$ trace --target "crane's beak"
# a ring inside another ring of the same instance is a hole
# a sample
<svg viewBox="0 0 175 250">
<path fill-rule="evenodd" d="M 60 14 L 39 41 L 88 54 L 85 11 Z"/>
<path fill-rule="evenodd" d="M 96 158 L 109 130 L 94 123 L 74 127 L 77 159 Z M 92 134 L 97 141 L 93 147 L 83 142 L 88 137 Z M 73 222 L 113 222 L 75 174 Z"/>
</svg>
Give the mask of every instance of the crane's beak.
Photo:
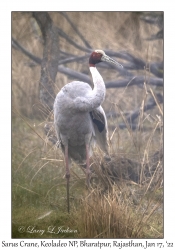
<svg viewBox="0 0 175 250">
<path fill-rule="evenodd" d="M 123 66 L 116 61 L 105 54 L 106 55 L 102 55 L 101 60 L 102 61 L 108 62 L 114 64 L 123 68 Z"/>
</svg>

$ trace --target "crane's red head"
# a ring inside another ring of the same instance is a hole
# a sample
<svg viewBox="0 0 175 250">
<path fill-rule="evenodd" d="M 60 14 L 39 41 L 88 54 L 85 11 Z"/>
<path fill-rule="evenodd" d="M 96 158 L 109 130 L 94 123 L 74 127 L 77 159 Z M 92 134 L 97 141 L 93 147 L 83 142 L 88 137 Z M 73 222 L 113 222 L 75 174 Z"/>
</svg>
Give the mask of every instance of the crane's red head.
<svg viewBox="0 0 175 250">
<path fill-rule="evenodd" d="M 104 54 L 105 56 L 105 52 L 101 50 L 96 50 L 93 52 L 92 53 L 89 59 L 89 66 L 94 67 L 96 66 L 94 65 L 102 61 L 101 59 Z"/>
<path fill-rule="evenodd" d="M 89 66 L 91 67 L 95 67 L 95 63 L 96 64 L 100 62 L 104 62 L 103 61 L 111 63 L 121 67 L 123 67 L 123 66 L 113 59 L 106 55 L 104 51 L 102 50 L 96 50 L 93 52 L 92 53 L 89 59 Z"/>
</svg>

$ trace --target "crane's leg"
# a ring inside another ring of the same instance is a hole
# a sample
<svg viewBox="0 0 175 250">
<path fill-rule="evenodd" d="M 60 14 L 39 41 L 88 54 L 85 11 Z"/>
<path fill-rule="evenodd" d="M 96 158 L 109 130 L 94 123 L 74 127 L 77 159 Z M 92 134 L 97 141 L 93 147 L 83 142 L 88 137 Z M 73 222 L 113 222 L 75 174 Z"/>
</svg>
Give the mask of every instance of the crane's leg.
<svg viewBox="0 0 175 250">
<path fill-rule="evenodd" d="M 89 189 L 90 183 L 90 175 L 91 171 L 90 171 L 89 156 L 89 146 L 90 145 L 86 144 L 86 176 L 87 186 Z"/>
<path fill-rule="evenodd" d="M 70 174 L 69 165 L 68 150 L 68 146 L 69 145 L 65 146 L 65 157 L 66 171 L 67 186 L 67 206 L 68 214 L 70 210 L 69 199 L 69 184 Z"/>
</svg>

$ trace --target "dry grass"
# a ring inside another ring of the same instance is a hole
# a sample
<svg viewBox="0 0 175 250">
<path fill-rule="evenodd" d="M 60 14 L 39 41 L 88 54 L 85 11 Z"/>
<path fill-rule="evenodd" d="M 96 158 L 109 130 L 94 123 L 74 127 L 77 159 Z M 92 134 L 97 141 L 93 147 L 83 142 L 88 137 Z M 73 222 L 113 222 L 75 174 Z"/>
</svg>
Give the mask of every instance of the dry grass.
<svg viewBox="0 0 175 250">
<path fill-rule="evenodd" d="M 118 112 L 117 118 L 111 117 L 107 120 L 109 124 L 110 150 L 111 160 L 104 160 L 103 153 L 96 148 L 91 160 L 92 168 L 92 188 L 88 191 L 85 185 L 85 174 L 81 167 L 74 164 L 71 170 L 71 181 L 70 196 L 71 212 L 68 216 L 66 210 L 66 185 L 64 177 L 64 160 L 61 151 L 54 146 L 43 133 L 43 128 L 45 124 L 45 120 L 41 118 L 41 106 L 38 99 L 39 91 L 40 66 L 34 66 L 30 60 L 20 52 L 13 49 L 12 54 L 12 167 L 12 238 L 19 238 L 54 238 L 55 234 L 50 234 L 46 231 L 43 235 L 26 233 L 22 234 L 17 229 L 23 224 L 26 228 L 30 225 L 35 225 L 37 229 L 46 228 L 52 225 L 56 227 L 62 226 L 65 228 L 69 227 L 77 232 L 71 233 L 61 233 L 55 237 L 65 238 L 163 238 L 163 173 L 161 148 L 163 148 L 162 107 L 156 99 L 156 93 L 164 91 L 160 88 L 145 86 L 141 88 L 134 86 L 123 89 L 108 89 L 105 101 L 103 105 L 106 112 Z M 161 61 L 163 56 L 162 41 L 149 42 L 143 39 L 156 32 L 158 28 L 142 22 L 138 18 L 138 14 L 134 13 L 110 12 L 68 12 L 69 16 L 78 28 L 94 48 L 128 51 L 148 61 Z M 12 34 L 20 43 L 37 56 L 42 57 L 42 46 L 39 38 L 40 34 L 38 28 L 34 34 L 31 14 L 17 13 L 12 14 Z M 64 30 L 72 38 L 82 46 L 82 41 L 75 35 L 70 26 L 60 14 L 55 12 L 50 14 L 56 25 Z M 128 125 L 124 112 L 130 112 L 140 107 L 140 114 L 138 118 L 138 129 L 132 131 Z M 73 79 L 58 72 L 56 83 L 58 91 L 65 84 Z M 60 49 L 74 54 L 79 54 L 78 50 L 68 44 L 62 37 L 60 41 Z M 99 69 L 105 81 L 118 78 L 118 74 L 114 71 Z M 152 110 L 147 112 L 143 111 L 145 103 L 152 95 L 158 105 Z M 72 69 L 82 72 L 88 72 L 87 61 L 80 64 L 68 64 Z M 126 129 L 122 130 L 117 127 L 120 122 L 127 125 Z M 143 72 L 147 79 L 151 75 Z M 135 76 L 141 73 L 135 72 Z"/>
<path fill-rule="evenodd" d="M 154 201 L 149 198 L 147 200 L 144 196 L 144 201 L 140 201 L 139 206 L 132 201 L 131 194 L 126 194 L 126 190 L 130 189 L 123 183 L 120 183 L 120 189 L 123 188 L 120 192 L 118 187 L 114 185 L 112 191 L 105 194 L 100 192 L 96 189 L 92 190 L 90 194 L 82 201 L 81 212 L 80 211 L 81 225 L 80 230 L 82 238 L 143 238 L 162 237 L 162 233 L 155 229 L 156 232 L 150 233 L 150 229 L 155 223 L 157 229 L 157 222 L 153 214 L 157 209 L 160 205 L 161 201 Z M 151 220 L 153 216 L 154 220 Z M 161 220 L 158 221 L 161 223 Z"/>
</svg>

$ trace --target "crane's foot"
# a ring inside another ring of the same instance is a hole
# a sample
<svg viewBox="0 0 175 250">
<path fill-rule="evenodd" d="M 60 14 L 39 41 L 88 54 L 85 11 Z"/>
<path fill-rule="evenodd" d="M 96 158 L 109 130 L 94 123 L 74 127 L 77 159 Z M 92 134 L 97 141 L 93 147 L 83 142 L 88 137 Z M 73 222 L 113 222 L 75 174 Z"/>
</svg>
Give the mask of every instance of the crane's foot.
<svg viewBox="0 0 175 250">
<path fill-rule="evenodd" d="M 70 174 L 66 174 L 67 184 L 67 208 L 68 214 L 70 212 L 70 208 L 69 197 L 69 184 Z"/>
<path fill-rule="evenodd" d="M 88 169 L 86 175 L 86 181 L 87 187 L 89 190 L 90 186 L 91 172 L 89 169 Z"/>
</svg>

